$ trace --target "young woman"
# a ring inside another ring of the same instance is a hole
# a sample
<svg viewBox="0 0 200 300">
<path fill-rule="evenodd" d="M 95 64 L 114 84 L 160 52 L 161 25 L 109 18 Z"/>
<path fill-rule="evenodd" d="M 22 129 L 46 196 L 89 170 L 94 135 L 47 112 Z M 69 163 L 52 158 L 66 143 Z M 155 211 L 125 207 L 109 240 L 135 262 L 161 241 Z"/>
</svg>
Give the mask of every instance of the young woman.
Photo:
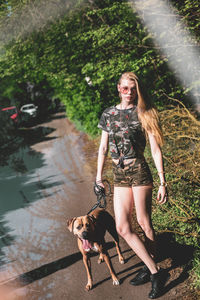
<svg viewBox="0 0 200 300">
<path fill-rule="evenodd" d="M 102 135 L 98 155 L 96 183 L 102 186 L 102 175 L 105 158 L 109 146 L 113 165 L 114 185 L 114 209 L 117 231 L 124 238 L 128 244 L 138 256 L 143 261 L 145 265 L 139 272 L 130 282 L 133 285 L 139 285 L 151 280 L 152 284 L 152 288 L 149 294 L 149 298 L 153 299 L 158 297 L 161 293 L 162 285 L 162 270 L 155 264 L 155 236 L 151 220 L 151 210 L 153 181 L 151 173 L 144 157 L 144 152 L 147 136 L 150 143 L 151 151 L 160 179 L 160 184 L 158 192 L 157 199 L 160 204 L 164 204 L 167 200 L 167 194 L 162 155 L 160 147 L 163 141 L 162 133 L 160 128 L 156 109 L 143 96 L 139 85 L 137 76 L 131 72 L 127 72 L 122 74 L 117 86 L 121 101 L 118 105 L 107 108 L 102 115 L 98 127 L 102 129 Z M 131 220 L 133 205 L 136 211 L 137 220 L 145 235 L 145 244 L 136 233 L 131 231 Z"/>
</svg>

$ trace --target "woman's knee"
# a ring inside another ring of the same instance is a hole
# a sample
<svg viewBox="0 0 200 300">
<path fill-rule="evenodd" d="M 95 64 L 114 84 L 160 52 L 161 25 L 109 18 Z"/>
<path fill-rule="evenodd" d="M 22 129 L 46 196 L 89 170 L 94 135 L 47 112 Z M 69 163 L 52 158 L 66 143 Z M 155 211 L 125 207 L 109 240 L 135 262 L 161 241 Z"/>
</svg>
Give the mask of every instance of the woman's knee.
<svg viewBox="0 0 200 300">
<path fill-rule="evenodd" d="M 137 220 L 139 225 L 145 233 L 146 234 L 148 235 L 149 233 L 153 232 L 153 228 L 151 222 L 148 221 L 143 219 L 139 219 Z"/>
<path fill-rule="evenodd" d="M 126 235 L 130 233 L 130 226 L 128 225 L 122 224 L 122 225 L 120 224 L 118 225 L 116 225 L 116 229 L 119 235 L 124 238 Z"/>
</svg>

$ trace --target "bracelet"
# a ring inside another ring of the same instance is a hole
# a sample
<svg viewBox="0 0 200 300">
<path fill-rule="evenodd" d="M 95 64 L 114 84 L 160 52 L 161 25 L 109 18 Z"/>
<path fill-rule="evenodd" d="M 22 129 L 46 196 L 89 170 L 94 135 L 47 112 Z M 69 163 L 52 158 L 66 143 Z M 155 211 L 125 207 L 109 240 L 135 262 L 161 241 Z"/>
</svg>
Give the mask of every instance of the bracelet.
<svg viewBox="0 0 200 300">
<path fill-rule="evenodd" d="M 162 186 L 167 187 L 167 183 L 165 182 L 163 182 L 159 185 Z"/>
</svg>

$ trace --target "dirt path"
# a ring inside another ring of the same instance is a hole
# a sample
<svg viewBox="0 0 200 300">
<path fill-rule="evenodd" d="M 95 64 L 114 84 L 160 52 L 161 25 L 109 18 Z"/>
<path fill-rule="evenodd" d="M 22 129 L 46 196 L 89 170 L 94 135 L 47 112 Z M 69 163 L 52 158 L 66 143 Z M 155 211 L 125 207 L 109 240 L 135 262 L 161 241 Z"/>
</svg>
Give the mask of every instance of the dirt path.
<svg viewBox="0 0 200 300">
<path fill-rule="evenodd" d="M 133 277 L 141 266 L 141 262 L 129 248 L 125 242 L 121 240 L 121 247 L 126 260 L 125 265 L 120 265 L 110 236 L 106 236 L 110 254 L 114 268 L 121 282 L 120 286 L 113 286 L 107 268 L 105 264 L 97 265 L 97 256 L 92 256 L 92 269 L 94 284 L 93 290 L 85 292 L 84 288 L 87 281 L 86 274 L 76 242 L 76 238 L 67 230 L 66 219 L 76 216 L 85 215 L 96 201 L 93 191 L 94 168 L 96 160 L 96 153 L 91 150 L 92 144 L 84 135 L 79 133 L 69 121 L 64 116 L 62 112 L 53 116 L 52 120 L 38 126 L 44 132 L 51 132 L 38 141 L 33 144 L 31 148 L 40 158 L 40 165 L 33 170 L 27 169 L 26 184 L 22 185 L 20 196 L 27 200 L 28 204 L 21 208 L 7 213 L 4 220 L 13 233 L 14 242 L 3 250 L 7 262 L 2 280 L 9 280 L 11 286 L 18 287 L 17 292 L 19 299 L 29 299 L 42 300 L 46 299 L 59 300 L 71 300 L 80 299 L 84 300 L 121 299 L 125 300 L 138 299 L 147 300 L 150 287 L 150 283 L 137 287 L 132 287 L 128 281 Z M 180 299 L 175 287 L 158 299 Z M 111 199 L 108 203 L 108 209 L 112 214 L 112 204 Z M 29 184 L 32 188 L 30 193 L 26 188 Z M 19 278 L 21 283 L 19 288 Z"/>
</svg>

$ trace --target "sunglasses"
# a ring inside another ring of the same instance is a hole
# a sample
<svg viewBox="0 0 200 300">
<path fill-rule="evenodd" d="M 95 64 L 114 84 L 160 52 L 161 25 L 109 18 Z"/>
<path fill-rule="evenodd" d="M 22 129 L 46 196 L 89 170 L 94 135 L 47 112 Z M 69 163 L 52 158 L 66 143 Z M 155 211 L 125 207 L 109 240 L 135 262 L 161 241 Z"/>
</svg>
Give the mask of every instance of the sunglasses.
<svg viewBox="0 0 200 300">
<path fill-rule="evenodd" d="M 130 90 L 130 92 L 131 94 L 136 91 L 136 87 L 128 88 L 130 87 L 120 87 L 120 92 L 123 94 L 128 94 Z"/>
</svg>

